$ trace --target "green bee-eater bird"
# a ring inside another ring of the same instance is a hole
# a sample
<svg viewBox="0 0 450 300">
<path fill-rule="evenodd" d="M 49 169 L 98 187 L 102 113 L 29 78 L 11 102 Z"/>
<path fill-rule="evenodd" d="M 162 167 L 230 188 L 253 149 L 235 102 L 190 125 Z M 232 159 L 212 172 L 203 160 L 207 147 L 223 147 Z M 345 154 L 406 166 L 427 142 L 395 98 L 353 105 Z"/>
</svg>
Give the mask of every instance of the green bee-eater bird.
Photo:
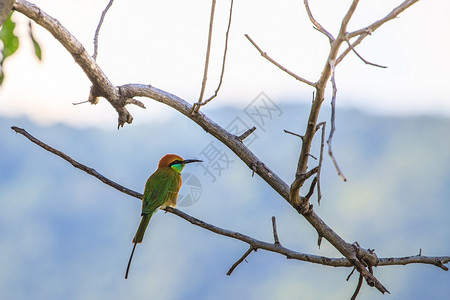
<svg viewBox="0 0 450 300">
<path fill-rule="evenodd" d="M 159 208 L 163 209 L 169 206 L 174 208 L 176 205 L 178 194 L 182 184 L 181 173 L 186 164 L 194 162 L 203 162 L 200 160 L 193 159 L 185 160 L 176 154 L 168 154 L 160 159 L 157 170 L 147 179 L 142 200 L 142 206 L 141 221 L 133 240 L 134 245 L 131 253 L 126 272 L 125 279 L 127 279 L 131 262 L 137 243 L 141 243 L 143 240 L 144 234 L 152 216 Z"/>
</svg>

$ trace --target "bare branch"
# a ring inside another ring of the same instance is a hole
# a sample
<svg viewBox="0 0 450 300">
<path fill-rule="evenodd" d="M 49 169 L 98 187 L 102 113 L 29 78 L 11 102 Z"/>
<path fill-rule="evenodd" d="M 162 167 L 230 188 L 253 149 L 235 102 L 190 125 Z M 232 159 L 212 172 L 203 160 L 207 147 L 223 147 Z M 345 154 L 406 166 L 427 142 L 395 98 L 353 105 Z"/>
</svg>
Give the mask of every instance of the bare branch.
<svg viewBox="0 0 450 300">
<path fill-rule="evenodd" d="M 231 275 L 235 268 L 247 258 L 250 253 L 254 251 L 256 252 L 258 250 L 250 246 L 248 250 L 246 251 L 242 257 L 235 262 L 226 274 L 227 276 Z"/>
<path fill-rule="evenodd" d="M 316 86 L 316 84 L 297 75 L 281 65 L 273 59 L 265 52 L 250 38 L 248 34 L 245 34 L 245 36 L 260 53 L 261 55 L 273 64 L 291 76 L 300 81 L 314 87 Z"/>
<path fill-rule="evenodd" d="M 377 29 L 382 25 L 387 22 L 394 19 L 401 13 L 408 8 L 420 0 L 406 0 L 396 7 L 389 13 L 383 18 L 377 21 L 366 27 L 352 32 L 348 34 L 348 38 L 350 38 L 362 35 L 367 35 L 373 32 Z"/>
<path fill-rule="evenodd" d="M 330 42 L 330 43 L 335 40 L 335 39 L 331 33 L 329 33 L 318 21 L 317 22 L 313 16 L 309 6 L 308 0 L 304 0 L 304 4 L 309 18 L 315 29 L 327 36 Z"/>
<path fill-rule="evenodd" d="M 351 272 L 348 276 L 346 280 L 347 281 L 349 281 L 351 277 L 356 269 L 355 267 L 354 267 Z"/>
<path fill-rule="evenodd" d="M 212 0 L 212 4 L 211 8 L 210 19 L 209 31 L 208 35 L 207 50 L 205 60 L 205 64 L 201 90 L 198 102 L 193 105 L 193 108 L 192 112 L 198 112 L 199 107 L 202 102 L 206 86 L 209 63 L 211 46 L 212 36 L 214 17 L 215 10 L 216 0 Z"/>
<path fill-rule="evenodd" d="M 215 137 L 235 153 L 252 170 L 262 178 L 300 213 L 302 213 L 306 220 L 315 228 L 319 235 L 327 240 L 340 252 L 347 258 L 350 265 L 357 266 L 358 260 L 354 247 L 350 244 L 346 242 L 315 213 L 313 209 L 306 208 L 306 212 L 302 210 L 303 206 L 298 206 L 298 203 L 291 201 L 289 186 L 283 181 L 263 163 L 242 143 L 235 138 L 235 136 L 229 133 L 207 117 L 201 112 L 192 116 L 190 115 L 191 107 L 187 102 L 176 96 L 148 85 L 143 85 L 129 84 L 121 87 L 123 93 L 129 97 L 139 96 L 151 98 L 157 101 L 168 105 L 177 110 L 184 115 L 188 116 L 201 127 Z M 273 244 L 264 243 L 262 244 L 253 244 L 255 248 L 276 252 L 279 247 L 275 248 Z M 366 271 L 365 278 L 374 286 L 381 289 L 379 282 L 372 274 Z M 184 218 L 188 221 L 197 226 L 201 226 L 203 222 L 198 220 L 196 221 L 184 215 L 177 209 L 176 214 Z M 230 233 L 230 237 L 236 238 L 242 240 L 241 236 Z M 209 228 L 207 229 L 216 232 L 215 229 Z M 290 253 L 285 256 L 289 257 Z M 175 212 L 169 208 L 168 210 Z M 360 262 L 359 266 L 363 266 Z M 298 198 L 303 201 L 301 197 Z"/>
<path fill-rule="evenodd" d="M 239 136 L 236 138 L 241 141 L 241 142 L 254 132 L 256 129 L 256 128 L 254 125 L 253 127 L 247 130 Z"/>
<path fill-rule="evenodd" d="M 363 58 L 356 50 L 350 42 L 348 38 L 346 36 L 346 41 L 350 49 L 366 64 L 371 65 L 377 67 L 383 68 L 387 68 L 387 66 L 377 65 L 379 64 L 372 63 Z"/>
<path fill-rule="evenodd" d="M 363 279 L 363 277 L 360 273 L 358 281 L 357 286 L 354 293 L 351 298 L 351 300 L 355 300 L 357 296 L 358 295 L 362 285 Z"/>
<path fill-rule="evenodd" d="M 108 100 L 118 113 L 118 126 L 120 127 L 127 123 L 131 123 L 133 119 L 131 115 L 125 107 L 126 103 L 120 96 L 117 90 L 104 73 L 93 58 L 87 52 L 84 47 L 59 21 L 45 13 L 37 6 L 24 0 L 17 0 L 14 7 L 17 11 L 25 15 L 49 31 L 66 49 L 73 57 L 76 63 L 81 67 L 93 85 L 90 92 L 89 98 L 91 103 L 95 105 L 99 97 L 103 97 Z"/>
<path fill-rule="evenodd" d="M 327 61 L 322 71 L 319 79 L 315 85 L 316 91 L 315 98 L 312 104 L 306 130 L 303 141 L 301 150 L 298 161 L 296 174 L 301 174 L 305 173 L 308 167 L 309 154 L 311 149 L 312 142 L 316 132 L 316 128 L 320 111 L 324 98 L 326 85 L 328 80 L 334 73 L 334 65 L 330 64 L 330 62 L 334 62 L 338 53 L 340 47 L 345 38 L 347 27 L 359 1 L 357 0 L 353 0 L 353 1 L 342 21 L 339 32 L 338 37 L 330 42 L 330 49 Z M 307 209 L 308 205 L 305 201 L 305 198 L 301 199 L 299 195 L 300 189 L 304 183 L 304 181 L 298 180 L 297 175 L 290 187 L 290 203 L 299 203 L 297 207 L 303 207 L 300 211 L 304 213 Z"/>
<path fill-rule="evenodd" d="M 275 216 L 272 216 L 272 223 L 274 239 L 274 243 L 278 245 L 280 245 L 280 242 L 278 236 L 276 225 L 276 220 Z"/>
<path fill-rule="evenodd" d="M 359 0 L 353 0 L 353 1 L 347 12 L 342 21 L 338 37 L 339 40 L 342 41 L 347 31 L 347 27 L 353 14 L 355 11 Z"/>
<path fill-rule="evenodd" d="M 325 132 L 326 122 L 322 122 L 318 124 L 317 124 L 316 128 L 318 131 L 320 127 L 322 128 L 321 139 L 321 145 L 320 152 L 318 169 L 317 174 L 317 183 L 318 201 L 319 206 L 322 196 L 321 190 L 320 179 L 321 172 L 323 160 L 323 153 L 325 141 Z M 319 246 L 320 248 L 320 243 Z"/>
<path fill-rule="evenodd" d="M 398 265 L 405 265 L 415 263 L 426 264 L 433 265 L 440 268 L 445 271 L 447 271 L 450 269 L 444 265 L 450 262 L 450 257 L 438 257 L 416 256 L 408 256 L 410 257 L 390 258 L 379 258 L 377 266 Z"/>
<path fill-rule="evenodd" d="M 92 56 L 94 60 L 96 60 L 98 52 L 98 38 L 100 30 L 101 27 L 104 21 L 105 16 L 107 12 L 112 5 L 114 0 L 110 0 L 106 7 L 103 11 L 97 27 L 95 32 L 94 39 L 94 52 Z"/>
<path fill-rule="evenodd" d="M 358 37 L 356 41 L 352 43 L 350 47 L 343 51 L 336 60 L 336 65 L 338 65 L 348 53 L 365 39 L 369 35 L 385 23 L 396 18 L 399 14 L 408 8 L 420 0 L 406 0 L 399 5 L 395 8 L 383 18 L 375 22 L 364 28 L 346 34 L 346 38 L 349 40 L 354 37 Z"/>
<path fill-rule="evenodd" d="M 285 129 L 284 128 L 284 132 L 288 134 L 290 134 L 298 137 L 302 139 L 305 137 L 301 135 L 287 130 Z"/>
<path fill-rule="evenodd" d="M 140 199 L 142 198 L 142 194 L 136 192 L 125 187 L 110 180 L 99 173 L 94 169 L 86 166 L 73 159 L 69 156 L 34 137 L 25 130 L 12 125 L 11 129 L 13 129 L 16 133 L 20 133 L 32 142 L 46 150 L 60 157 L 65 160 L 71 164 L 76 168 L 81 170 L 95 177 L 104 183 L 124 193 L 129 195 Z"/>
<path fill-rule="evenodd" d="M 215 233 L 245 242 L 255 249 L 263 249 L 272 252 L 276 252 L 286 256 L 287 258 L 300 260 L 339 267 L 351 266 L 348 260 L 344 258 L 331 258 L 300 253 L 283 247 L 277 244 L 264 242 L 240 233 L 215 226 L 202 221 L 174 208 L 168 207 L 165 210 L 182 218 L 194 225 L 198 226 Z M 94 169 L 82 164 L 60 151 L 50 146 L 36 138 L 23 129 L 13 126 L 12 129 L 17 133 L 21 134 L 37 145 L 67 161 L 75 167 L 95 177 L 104 183 L 124 193 L 139 199 L 142 199 L 142 194 L 129 189 L 107 178 L 100 174 Z"/>
<path fill-rule="evenodd" d="M 313 181 L 311 183 L 310 188 L 308 192 L 305 196 L 306 197 L 304 198 L 309 200 L 313 193 L 315 188 L 315 186 L 317 182 L 317 177 L 314 177 Z"/>
<path fill-rule="evenodd" d="M 332 69 L 332 73 L 331 80 L 333 89 L 332 96 L 331 107 L 332 105 L 331 116 L 331 128 L 328 140 L 327 139 L 328 148 L 329 148 L 328 152 L 338 173 L 339 177 L 344 181 L 347 181 L 346 177 L 345 177 L 341 171 L 335 158 L 332 151 L 332 140 L 335 130 L 335 115 L 336 97 L 337 89 L 335 79 L 335 68 L 334 64 L 332 60 L 329 61 L 329 62 Z"/>
<path fill-rule="evenodd" d="M 233 4 L 234 2 L 235 1 L 231 0 L 229 16 L 228 25 L 227 29 L 226 34 L 223 58 L 222 63 L 222 68 L 220 76 L 219 83 L 213 95 L 209 97 L 209 98 L 202 102 L 200 98 L 199 101 L 195 103 L 193 107 L 195 112 L 198 112 L 200 106 L 204 106 L 216 97 L 222 85 L 224 76 L 228 46 L 229 34 L 231 25 L 232 17 Z"/>
</svg>

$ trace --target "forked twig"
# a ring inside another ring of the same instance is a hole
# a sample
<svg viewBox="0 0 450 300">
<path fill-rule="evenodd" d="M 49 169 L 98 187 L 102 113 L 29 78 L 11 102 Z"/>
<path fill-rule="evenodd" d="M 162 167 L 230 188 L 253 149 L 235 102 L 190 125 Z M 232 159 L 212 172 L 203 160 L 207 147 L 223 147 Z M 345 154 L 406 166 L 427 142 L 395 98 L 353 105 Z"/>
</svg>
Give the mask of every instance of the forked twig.
<svg viewBox="0 0 450 300">
<path fill-rule="evenodd" d="M 330 43 L 335 40 L 335 39 L 332 34 L 327 31 L 313 16 L 309 6 L 308 0 L 304 0 L 304 4 L 309 18 L 315 29 L 327 36 L 330 42 Z"/>
<path fill-rule="evenodd" d="M 210 22 L 208 35 L 207 50 L 205 60 L 204 72 L 203 77 L 200 95 L 197 103 L 201 103 L 203 98 L 206 86 L 209 63 L 211 47 L 212 36 L 214 17 L 215 10 L 216 0 L 212 0 L 212 3 L 210 17 Z M 193 111 L 197 110 L 195 103 L 193 106 Z"/>
<path fill-rule="evenodd" d="M 228 24 L 225 36 L 225 42 L 223 58 L 222 63 L 222 67 L 220 76 L 219 83 L 213 95 L 207 99 L 203 101 L 203 98 L 206 86 L 207 77 L 210 53 L 212 34 L 214 15 L 215 5 L 216 1 L 214 0 L 213 1 L 211 10 L 210 25 L 208 39 L 208 43 L 207 50 L 205 66 L 201 92 L 200 96 L 198 101 L 193 105 L 192 112 L 198 112 L 199 108 L 207 104 L 217 96 L 220 89 L 222 85 L 224 76 L 228 48 L 229 34 L 231 25 L 232 17 L 232 13 L 234 1 L 231 0 Z"/>
</svg>

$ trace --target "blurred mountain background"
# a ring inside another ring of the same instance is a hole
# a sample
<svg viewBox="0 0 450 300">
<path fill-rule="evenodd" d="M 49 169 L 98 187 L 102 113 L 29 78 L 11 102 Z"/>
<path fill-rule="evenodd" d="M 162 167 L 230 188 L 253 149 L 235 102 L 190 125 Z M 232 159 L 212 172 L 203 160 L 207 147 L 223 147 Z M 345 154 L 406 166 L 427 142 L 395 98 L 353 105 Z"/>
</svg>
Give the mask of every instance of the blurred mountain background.
<svg viewBox="0 0 450 300">
<path fill-rule="evenodd" d="M 188 165 L 183 174 L 185 181 L 180 195 L 185 201 L 180 209 L 204 221 L 272 243 L 271 215 L 276 217 L 279 237 L 283 245 L 299 252 L 336 257 L 342 256 L 324 240 L 318 250 L 316 231 L 260 178 L 252 173 L 232 152 L 184 116 L 176 115 L 170 121 L 128 125 L 116 132 L 94 128 L 77 128 L 61 125 L 42 126 L 25 119 L 0 118 L 0 299 L 293 299 L 350 299 L 357 282 L 357 275 L 346 281 L 351 269 L 327 267 L 293 260 L 261 250 L 251 254 L 229 277 L 225 274 L 231 266 L 249 247 L 244 243 L 217 235 L 192 225 L 177 216 L 159 211 L 151 221 L 143 243 L 138 245 L 128 280 L 124 280 L 125 270 L 140 217 L 140 201 L 107 186 L 12 131 L 11 126 L 23 127 L 31 134 L 112 180 L 141 193 L 147 178 L 156 168 L 159 158 L 166 153 L 176 153 L 185 158 L 204 159 L 204 165 Z M 375 248 L 378 257 L 397 257 L 421 254 L 431 256 L 450 255 L 450 222 L 448 218 L 450 187 L 450 120 L 443 117 L 421 116 L 395 117 L 371 115 L 353 110 L 338 110 L 333 148 L 337 160 L 348 181 L 344 182 L 338 177 L 329 157 L 325 155 L 322 174 L 322 201 L 319 207 L 316 193 L 311 199 L 319 216 L 348 242 L 358 241 L 364 248 Z M 248 141 L 250 149 L 288 184 L 292 182 L 300 149 L 300 138 L 284 133 L 283 129 L 303 133 L 309 107 L 283 103 L 271 114 L 259 119 L 248 113 L 247 107 L 203 111 L 220 125 L 232 129 L 237 123 L 258 128 Z M 448 297 L 449 273 L 430 265 L 375 267 L 375 274 L 391 293 L 388 297 L 364 284 L 359 299 L 444 299 Z M 319 157 L 320 137 L 317 133 L 312 155 Z M 319 119 L 328 121 L 330 112 L 325 108 Z M 331 125 L 327 121 L 327 136 Z M 318 163 L 311 159 L 310 167 Z"/>
</svg>

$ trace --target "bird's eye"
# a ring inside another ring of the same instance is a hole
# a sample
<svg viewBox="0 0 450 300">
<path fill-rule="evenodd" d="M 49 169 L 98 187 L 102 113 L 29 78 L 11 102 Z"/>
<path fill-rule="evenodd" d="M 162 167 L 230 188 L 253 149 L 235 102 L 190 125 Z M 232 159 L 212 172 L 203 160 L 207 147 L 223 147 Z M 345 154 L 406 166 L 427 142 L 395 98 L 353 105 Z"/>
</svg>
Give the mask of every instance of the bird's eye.
<svg viewBox="0 0 450 300">
<path fill-rule="evenodd" d="M 169 164 L 171 165 L 169 166 L 178 165 L 176 164 L 180 164 L 183 163 L 179 160 L 175 160 Z"/>
</svg>

